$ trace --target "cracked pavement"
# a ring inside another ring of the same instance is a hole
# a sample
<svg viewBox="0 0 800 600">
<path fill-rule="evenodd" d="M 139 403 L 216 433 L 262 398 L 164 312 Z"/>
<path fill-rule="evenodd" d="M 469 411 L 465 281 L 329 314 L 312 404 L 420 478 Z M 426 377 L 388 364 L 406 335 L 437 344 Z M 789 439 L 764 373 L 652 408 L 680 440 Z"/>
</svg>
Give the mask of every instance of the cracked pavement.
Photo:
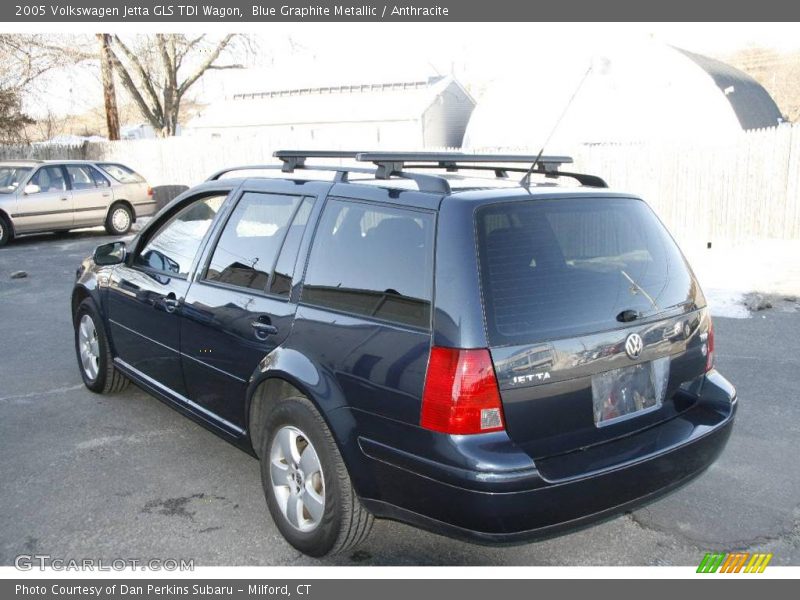
<svg viewBox="0 0 800 600">
<path fill-rule="evenodd" d="M 725 453 L 704 475 L 672 494 L 640 510 L 556 539 L 516 547 L 494 548 L 461 543 L 393 522 L 378 521 L 369 540 L 350 554 L 320 561 L 299 555 L 281 537 L 268 514 L 260 485 L 258 463 L 253 459 L 133 386 L 117 396 L 96 396 L 82 386 L 74 354 L 68 301 L 76 267 L 95 245 L 111 240 L 100 230 L 23 238 L 0 250 L 0 316 L 2 320 L 2 358 L 0 362 L 0 518 L 0 565 L 10 565 L 19 553 L 42 553 L 61 558 L 193 558 L 198 565 L 299 565 L 303 564 L 396 565 L 697 565 L 706 551 L 772 551 L 774 565 L 800 564 L 800 476 L 796 456 L 800 434 L 800 411 L 796 381 L 800 366 L 800 312 L 766 310 L 744 320 L 716 318 L 718 368 L 739 388 L 740 406 L 736 426 Z M 10 280 L 11 271 L 27 270 L 28 278 Z"/>
</svg>

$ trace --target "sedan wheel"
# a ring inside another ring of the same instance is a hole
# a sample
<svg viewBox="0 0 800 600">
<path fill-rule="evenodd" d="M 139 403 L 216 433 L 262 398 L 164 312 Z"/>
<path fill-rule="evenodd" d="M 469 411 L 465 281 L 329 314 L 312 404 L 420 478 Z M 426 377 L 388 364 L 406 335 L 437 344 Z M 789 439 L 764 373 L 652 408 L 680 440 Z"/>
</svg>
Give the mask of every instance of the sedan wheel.
<svg viewBox="0 0 800 600">
<path fill-rule="evenodd" d="M 121 207 L 114 210 L 112 214 L 112 223 L 115 230 L 120 231 L 127 231 L 130 226 L 130 216 L 127 209 Z"/>
<path fill-rule="evenodd" d="M 85 314 L 80 321 L 78 333 L 78 340 L 80 359 L 83 370 L 88 379 L 92 380 L 96 380 L 99 371 L 100 351 L 97 333 L 93 320 L 89 315 Z"/>
<path fill-rule="evenodd" d="M 112 206 L 110 211 L 106 219 L 105 225 L 107 232 L 111 235 L 123 235 L 129 231 L 133 222 L 133 214 L 130 209 L 126 204 L 118 202 Z"/>
<path fill-rule="evenodd" d="M 325 483 L 323 471 L 318 455 L 309 438 L 298 428 L 291 426 L 283 426 L 274 436 L 270 454 L 270 468 L 271 480 L 274 496 L 283 515 L 291 526 L 302 532 L 310 532 L 318 527 L 325 510 Z"/>
</svg>

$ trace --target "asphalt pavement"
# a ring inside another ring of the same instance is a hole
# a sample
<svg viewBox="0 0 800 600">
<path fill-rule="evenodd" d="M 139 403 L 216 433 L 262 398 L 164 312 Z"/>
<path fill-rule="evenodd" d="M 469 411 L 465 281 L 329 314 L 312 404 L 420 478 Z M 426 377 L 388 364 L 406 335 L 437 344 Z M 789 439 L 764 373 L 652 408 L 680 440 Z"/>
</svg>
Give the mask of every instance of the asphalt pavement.
<svg viewBox="0 0 800 600">
<path fill-rule="evenodd" d="M 696 565 L 707 551 L 773 552 L 773 564 L 800 564 L 800 395 L 796 389 L 800 366 L 800 311 L 788 304 L 754 314 L 751 319 L 715 319 L 718 368 L 737 386 L 741 402 L 736 425 L 725 453 L 706 473 L 685 487 L 647 507 L 574 533 L 539 543 L 499 548 L 466 544 L 389 521 L 378 521 L 368 541 L 351 553 L 319 561 L 301 555 L 284 542 L 268 513 L 260 484 L 257 461 L 135 387 L 115 396 L 97 396 L 83 387 L 74 354 L 69 298 L 77 265 L 97 245 L 111 239 L 101 230 L 22 238 L 0 250 L 0 563 L 9 566 L 19 554 L 45 554 L 63 559 L 170 558 L 194 559 L 196 565 Z M 25 270 L 27 278 L 10 279 L 11 272 Z"/>
</svg>

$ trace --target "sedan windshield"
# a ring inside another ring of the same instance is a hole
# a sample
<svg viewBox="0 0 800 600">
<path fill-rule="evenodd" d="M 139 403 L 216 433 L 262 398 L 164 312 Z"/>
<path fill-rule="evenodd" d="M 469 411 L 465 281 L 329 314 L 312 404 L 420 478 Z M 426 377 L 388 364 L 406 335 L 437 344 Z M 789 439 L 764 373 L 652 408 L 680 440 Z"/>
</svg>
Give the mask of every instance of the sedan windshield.
<svg viewBox="0 0 800 600">
<path fill-rule="evenodd" d="M 14 191 L 26 177 L 31 170 L 31 167 L 7 166 L 0 165 L 0 193 L 7 194 L 14 192 Z"/>
</svg>

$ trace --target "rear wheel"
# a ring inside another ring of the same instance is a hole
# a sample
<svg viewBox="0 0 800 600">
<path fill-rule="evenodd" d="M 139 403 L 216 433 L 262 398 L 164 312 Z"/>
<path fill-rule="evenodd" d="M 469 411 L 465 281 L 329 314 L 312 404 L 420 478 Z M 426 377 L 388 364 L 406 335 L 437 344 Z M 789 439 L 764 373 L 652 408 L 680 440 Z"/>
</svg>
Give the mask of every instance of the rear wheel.
<svg viewBox="0 0 800 600">
<path fill-rule="evenodd" d="M 0 215 L 0 247 L 4 246 L 10 241 L 11 237 L 12 230 L 10 224 L 4 215 Z"/>
<path fill-rule="evenodd" d="M 95 306 L 91 299 L 87 298 L 79 306 L 74 320 L 75 328 L 75 343 L 76 353 L 81 374 L 86 387 L 94 392 L 104 394 L 118 392 L 126 388 L 129 381 L 114 365 L 107 337 L 100 318 Z"/>
<path fill-rule="evenodd" d="M 110 209 L 105 223 L 105 227 L 107 232 L 112 235 L 122 235 L 128 232 L 132 226 L 133 216 L 131 209 L 125 203 L 115 203 Z"/>
<path fill-rule="evenodd" d="M 372 529 L 373 517 L 361 504 L 351 484 L 348 473 L 332 435 L 326 424 L 311 402 L 306 397 L 298 396 L 279 400 L 269 411 L 264 422 L 265 433 L 262 437 L 261 460 L 262 483 L 270 512 L 278 528 L 289 543 L 303 553 L 317 557 L 349 550 L 364 540 Z"/>
</svg>

